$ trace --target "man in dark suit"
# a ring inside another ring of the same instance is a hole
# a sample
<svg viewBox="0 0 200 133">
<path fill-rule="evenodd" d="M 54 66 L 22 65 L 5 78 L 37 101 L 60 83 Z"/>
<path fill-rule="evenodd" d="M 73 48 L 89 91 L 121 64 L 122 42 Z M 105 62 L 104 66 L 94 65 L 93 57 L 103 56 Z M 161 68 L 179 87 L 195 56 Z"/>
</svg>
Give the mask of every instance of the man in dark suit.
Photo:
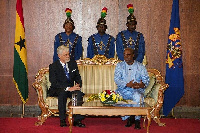
<svg viewBox="0 0 200 133">
<path fill-rule="evenodd" d="M 77 64 L 75 61 L 75 60 L 70 59 L 70 56 L 69 47 L 62 45 L 57 48 L 57 53 L 59 58 L 60 59 L 55 62 L 49 65 L 49 79 L 51 83 L 51 85 L 49 93 L 50 96 L 58 96 L 58 106 L 60 121 L 60 126 L 63 127 L 67 126 L 66 121 L 66 108 L 67 98 L 72 96 L 72 92 L 75 93 L 77 93 L 77 101 L 82 101 L 83 99 L 84 93 L 83 93 L 80 91 L 82 84 L 81 76 L 80 76 Z M 85 125 L 81 123 L 81 121 L 84 117 L 85 116 L 77 115 L 74 118 L 74 126 L 83 127 L 85 127 Z M 74 84 L 75 81 L 75 86 Z"/>
</svg>

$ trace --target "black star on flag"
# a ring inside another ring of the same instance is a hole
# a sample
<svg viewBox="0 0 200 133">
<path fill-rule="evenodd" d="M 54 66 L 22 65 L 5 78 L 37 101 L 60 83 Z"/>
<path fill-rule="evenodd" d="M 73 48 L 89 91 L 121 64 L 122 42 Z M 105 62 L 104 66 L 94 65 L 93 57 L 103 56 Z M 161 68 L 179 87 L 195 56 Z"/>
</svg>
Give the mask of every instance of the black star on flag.
<svg viewBox="0 0 200 133">
<path fill-rule="evenodd" d="M 25 39 L 22 39 L 20 35 L 20 41 L 14 44 L 16 44 L 20 46 L 20 52 L 23 46 L 25 49 Z"/>
</svg>

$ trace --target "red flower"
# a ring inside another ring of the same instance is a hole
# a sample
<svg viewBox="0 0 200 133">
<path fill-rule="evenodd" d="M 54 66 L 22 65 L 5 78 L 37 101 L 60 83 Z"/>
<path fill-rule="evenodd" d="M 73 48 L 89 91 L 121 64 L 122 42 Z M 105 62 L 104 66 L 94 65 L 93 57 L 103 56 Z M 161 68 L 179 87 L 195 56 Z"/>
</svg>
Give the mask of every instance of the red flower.
<svg viewBox="0 0 200 133">
<path fill-rule="evenodd" d="M 107 95 L 108 93 L 110 95 L 111 94 L 110 90 L 105 90 Z"/>
<path fill-rule="evenodd" d="M 111 90 L 105 90 L 106 94 L 111 95 L 111 93 L 114 93 L 115 95 L 115 92 Z"/>
</svg>

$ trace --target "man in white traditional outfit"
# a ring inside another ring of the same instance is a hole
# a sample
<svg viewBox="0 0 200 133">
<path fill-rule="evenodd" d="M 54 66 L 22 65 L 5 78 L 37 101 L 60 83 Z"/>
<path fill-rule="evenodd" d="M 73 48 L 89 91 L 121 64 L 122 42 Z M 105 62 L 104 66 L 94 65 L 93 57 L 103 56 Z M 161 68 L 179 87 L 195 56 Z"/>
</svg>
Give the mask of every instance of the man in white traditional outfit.
<svg viewBox="0 0 200 133">
<path fill-rule="evenodd" d="M 149 83 L 149 76 L 147 70 L 144 65 L 139 62 L 135 60 L 134 55 L 134 50 L 130 48 L 126 48 L 124 51 L 124 61 L 120 62 L 116 65 L 114 79 L 117 86 L 116 93 L 117 93 L 123 97 L 123 99 L 128 100 L 132 100 L 134 104 L 123 104 L 119 106 L 135 107 L 138 107 L 143 106 L 144 95 L 145 89 Z M 140 124 L 140 120 L 141 116 L 135 116 L 135 120 L 133 117 L 134 116 L 126 116 L 122 117 L 122 120 L 126 120 L 127 118 L 127 124 L 124 126 L 129 127 L 135 123 L 135 129 L 141 129 Z"/>
</svg>

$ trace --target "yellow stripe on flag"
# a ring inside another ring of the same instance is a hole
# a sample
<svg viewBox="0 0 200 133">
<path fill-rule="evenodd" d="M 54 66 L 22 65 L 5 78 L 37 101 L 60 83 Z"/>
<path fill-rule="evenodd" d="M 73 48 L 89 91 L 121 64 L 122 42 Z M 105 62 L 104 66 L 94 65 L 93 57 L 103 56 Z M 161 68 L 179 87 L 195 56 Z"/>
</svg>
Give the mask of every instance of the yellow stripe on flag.
<svg viewBox="0 0 200 133">
<path fill-rule="evenodd" d="M 17 12 L 16 13 L 16 22 L 15 37 L 15 44 L 14 46 L 19 54 L 21 59 L 24 64 L 26 68 L 27 73 L 28 72 L 27 63 L 27 58 L 26 54 L 27 56 L 26 46 L 26 42 L 24 42 L 25 45 L 25 49 L 23 46 L 21 50 L 20 51 L 20 46 L 16 44 L 16 43 L 20 41 L 20 36 L 21 38 L 21 39 L 25 39 L 25 35 L 24 28 L 20 20 L 20 18 Z"/>
</svg>

